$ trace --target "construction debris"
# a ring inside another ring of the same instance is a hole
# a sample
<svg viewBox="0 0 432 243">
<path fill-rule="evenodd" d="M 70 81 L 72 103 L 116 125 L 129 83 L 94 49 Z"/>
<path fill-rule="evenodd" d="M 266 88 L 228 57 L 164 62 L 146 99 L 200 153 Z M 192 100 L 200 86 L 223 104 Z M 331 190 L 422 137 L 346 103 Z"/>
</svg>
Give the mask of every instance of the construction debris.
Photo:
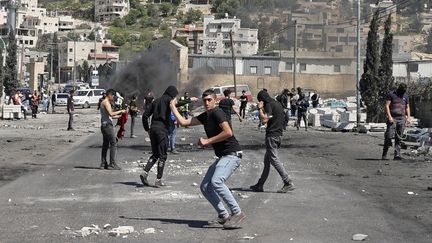
<svg viewBox="0 0 432 243">
<path fill-rule="evenodd" d="M 156 232 L 155 228 L 147 228 L 144 230 L 144 234 L 152 234 L 156 233 Z"/>
<path fill-rule="evenodd" d="M 114 228 L 108 232 L 108 235 L 111 236 L 115 236 L 126 235 L 134 232 L 134 227 L 132 226 L 120 226 L 116 228 Z"/>
<path fill-rule="evenodd" d="M 368 236 L 369 235 L 361 234 L 354 234 L 352 238 L 353 241 L 364 241 Z"/>
</svg>

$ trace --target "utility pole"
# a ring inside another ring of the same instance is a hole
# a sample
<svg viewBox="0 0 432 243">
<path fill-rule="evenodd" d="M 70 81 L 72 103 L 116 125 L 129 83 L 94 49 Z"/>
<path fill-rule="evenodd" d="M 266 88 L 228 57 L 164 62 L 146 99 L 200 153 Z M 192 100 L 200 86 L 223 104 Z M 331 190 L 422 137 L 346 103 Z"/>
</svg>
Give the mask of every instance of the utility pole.
<svg viewBox="0 0 432 243">
<path fill-rule="evenodd" d="M 357 62 L 356 81 L 356 100 L 357 110 L 356 108 L 357 113 L 356 122 L 357 128 L 359 127 L 361 118 L 360 109 L 360 86 L 359 88 L 360 82 L 360 74 L 361 50 L 360 46 L 361 42 L 360 37 L 360 16 L 361 18 L 360 1 L 362 0 L 357 0 Z"/>
<path fill-rule="evenodd" d="M 50 54 L 50 81 L 54 80 L 53 79 L 53 46 L 51 43 Z"/>
<path fill-rule="evenodd" d="M 21 53 L 20 68 L 20 77 L 21 85 L 24 84 L 24 67 L 23 69 L 24 61 L 24 40 L 23 40 L 21 48 Z"/>
<path fill-rule="evenodd" d="M 59 42 L 56 43 L 57 47 L 58 63 L 57 62 L 58 71 L 57 69 L 58 73 L 58 87 L 60 93 L 60 88 L 61 72 L 61 68 L 60 63 L 61 65 L 60 52 L 60 47 Z"/>
<path fill-rule="evenodd" d="M 293 88 L 296 88 L 296 81 L 297 63 L 297 30 L 297 20 L 294 20 L 294 56 L 293 73 Z"/>
<path fill-rule="evenodd" d="M 234 47 L 233 42 L 232 31 L 229 32 L 230 40 L 231 50 L 232 58 L 233 72 L 234 84 L 234 88 L 235 96 L 233 97 L 237 97 L 237 92 L 236 75 L 236 67 L 235 62 Z"/>
<path fill-rule="evenodd" d="M 74 63 L 73 78 L 73 87 L 75 87 L 76 75 L 76 36 L 74 36 Z"/>
</svg>

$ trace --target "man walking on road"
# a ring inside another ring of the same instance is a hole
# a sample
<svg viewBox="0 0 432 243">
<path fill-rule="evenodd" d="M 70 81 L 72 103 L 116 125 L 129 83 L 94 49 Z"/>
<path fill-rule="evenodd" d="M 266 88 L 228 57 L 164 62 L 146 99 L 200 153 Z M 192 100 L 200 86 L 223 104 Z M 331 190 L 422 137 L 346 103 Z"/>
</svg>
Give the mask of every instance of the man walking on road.
<svg viewBox="0 0 432 243">
<path fill-rule="evenodd" d="M 135 120 L 138 114 L 138 108 L 136 103 L 137 99 L 137 96 L 135 95 L 133 95 L 129 104 L 130 110 L 129 112 L 131 117 L 131 133 L 130 137 L 132 138 L 136 138 L 138 136 L 134 135 L 134 130 Z"/>
<path fill-rule="evenodd" d="M 387 160 L 387 154 L 390 146 L 392 146 L 392 138 L 395 137 L 395 143 L 394 160 L 400 160 L 402 159 L 400 151 L 402 145 L 400 145 L 404 131 L 406 123 L 410 121 L 410 114 L 409 99 L 406 93 L 407 85 L 401 82 L 396 90 L 389 93 L 386 99 L 385 107 L 385 111 L 387 116 L 387 128 L 385 134 L 384 146 L 382 156 L 382 160 Z"/>
<path fill-rule="evenodd" d="M 294 189 L 294 186 L 278 156 L 278 149 L 281 144 L 281 137 L 283 134 L 283 129 L 285 118 L 284 110 L 280 103 L 270 97 L 268 93 L 264 91 L 260 91 L 257 95 L 259 112 L 261 118 L 264 123 L 267 123 L 265 142 L 266 146 L 266 152 L 264 158 L 264 168 L 258 183 L 249 188 L 256 192 L 264 192 L 264 184 L 269 176 L 270 164 L 274 166 L 277 171 L 282 178 L 284 185 L 278 192 L 281 193 L 285 193 Z"/>
<path fill-rule="evenodd" d="M 69 95 L 67 101 L 67 110 L 69 117 L 68 126 L 67 130 L 70 131 L 74 131 L 75 129 L 73 127 L 73 122 L 74 106 L 74 102 L 73 98 L 74 90 L 70 90 Z"/>
<path fill-rule="evenodd" d="M 245 118 L 246 109 L 248 101 L 246 94 L 246 92 L 244 89 L 242 92 L 242 96 L 240 96 L 240 117 L 241 115 L 242 119 L 246 119 Z"/>
<path fill-rule="evenodd" d="M 148 109 L 145 110 L 142 119 L 145 131 L 149 133 L 152 151 L 152 155 L 149 159 L 144 169 L 144 173 L 139 176 L 144 186 L 148 186 L 150 185 L 148 181 L 148 173 L 156 162 L 158 162 L 157 173 L 157 177 L 155 183 L 157 187 L 166 185 L 161 181 L 163 174 L 164 168 L 167 157 L 168 144 L 169 128 L 173 122 L 170 117 L 171 112 L 170 107 L 170 103 L 178 94 L 178 89 L 174 86 L 169 86 L 161 97 L 153 101 Z M 151 126 L 149 129 L 148 118 L 152 115 Z"/>
<path fill-rule="evenodd" d="M 55 90 L 51 96 L 52 113 L 55 113 L 55 108 L 57 95 Z"/>
<path fill-rule="evenodd" d="M 238 112 L 233 108 L 235 108 L 235 104 L 233 100 L 230 98 L 231 90 L 227 89 L 223 91 L 224 95 L 225 98 L 220 101 L 219 104 L 219 108 L 223 110 L 221 111 L 224 111 L 227 117 L 229 123 L 231 124 L 231 114 L 234 113 L 236 114 L 239 119 L 240 122 L 242 122 L 242 119 Z"/>
<path fill-rule="evenodd" d="M 125 110 L 113 111 L 112 109 L 112 105 L 114 102 L 116 92 L 112 89 L 109 89 L 106 93 L 105 99 L 101 102 L 100 106 L 101 122 L 101 130 L 103 137 L 103 142 L 101 156 L 101 160 L 100 169 L 120 170 L 121 169 L 116 163 L 117 143 L 117 139 L 114 131 L 113 118 L 115 119 L 119 118 L 122 114 L 126 112 Z M 110 163 L 109 166 L 106 159 L 108 148 L 110 149 Z"/>
<path fill-rule="evenodd" d="M 227 229 L 236 229 L 241 227 L 241 223 L 247 217 L 242 211 L 230 190 L 224 183 L 240 165 L 242 154 L 240 146 L 234 135 L 226 115 L 220 108 L 216 107 L 216 96 L 213 90 L 209 89 L 202 94 L 202 97 L 206 111 L 196 117 L 188 119 L 183 118 L 176 108 L 176 100 L 171 101 L 171 109 L 180 125 L 185 126 L 190 126 L 203 125 L 208 139 L 200 138 L 197 145 L 204 146 L 212 145 L 218 159 L 209 167 L 200 187 L 203 194 L 216 210 L 219 216 L 207 223 L 210 225 L 222 225 Z M 221 198 L 230 208 L 231 216 L 222 203 Z"/>
</svg>

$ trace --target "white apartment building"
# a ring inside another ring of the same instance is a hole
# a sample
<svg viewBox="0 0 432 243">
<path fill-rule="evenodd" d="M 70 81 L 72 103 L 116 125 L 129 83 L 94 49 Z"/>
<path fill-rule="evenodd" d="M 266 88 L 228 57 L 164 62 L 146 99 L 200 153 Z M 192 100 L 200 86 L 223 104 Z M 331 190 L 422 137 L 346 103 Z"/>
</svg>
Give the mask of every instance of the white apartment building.
<svg viewBox="0 0 432 243">
<path fill-rule="evenodd" d="M 109 22 L 117 18 L 120 18 L 128 14 L 130 10 L 130 7 L 129 0 L 95 0 L 95 13 L 96 19 L 100 22 Z"/>
<path fill-rule="evenodd" d="M 202 53 L 205 55 L 231 55 L 230 31 L 232 34 L 234 51 L 236 55 L 249 56 L 257 54 L 258 50 L 258 29 L 240 28 L 241 20 L 236 18 L 230 19 L 227 18 L 223 19 L 216 19 L 212 16 L 204 18 L 204 32 Z"/>
</svg>

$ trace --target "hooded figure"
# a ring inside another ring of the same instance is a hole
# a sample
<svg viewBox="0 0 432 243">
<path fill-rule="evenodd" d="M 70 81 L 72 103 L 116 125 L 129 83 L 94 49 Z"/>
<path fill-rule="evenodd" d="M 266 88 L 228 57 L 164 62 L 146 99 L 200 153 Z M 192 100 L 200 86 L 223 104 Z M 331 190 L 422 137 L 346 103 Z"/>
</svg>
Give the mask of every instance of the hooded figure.
<svg viewBox="0 0 432 243">
<path fill-rule="evenodd" d="M 154 164 L 158 161 L 157 176 L 155 186 L 162 186 L 164 185 L 161 180 L 163 173 L 165 161 L 167 160 L 168 139 L 169 131 L 169 127 L 174 124 L 170 116 L 171 114 L 170 103 L 178 94 L 178 89 L 174 86 L 169 86 L 161 97 L 154 100 L 149 107 L 144 113 L 142 119 L 145 131 L 148 132 L 150 137 L 152 150 L 152 155 L 148 161 L 144 169 L 144 173 L 140 177 L 142 182 L 145 186 L 149 186 L 147 179 L 148 173 Z M 149 129 L 148 118 L 152 115 L 151 126 Z"/>
</svg>

